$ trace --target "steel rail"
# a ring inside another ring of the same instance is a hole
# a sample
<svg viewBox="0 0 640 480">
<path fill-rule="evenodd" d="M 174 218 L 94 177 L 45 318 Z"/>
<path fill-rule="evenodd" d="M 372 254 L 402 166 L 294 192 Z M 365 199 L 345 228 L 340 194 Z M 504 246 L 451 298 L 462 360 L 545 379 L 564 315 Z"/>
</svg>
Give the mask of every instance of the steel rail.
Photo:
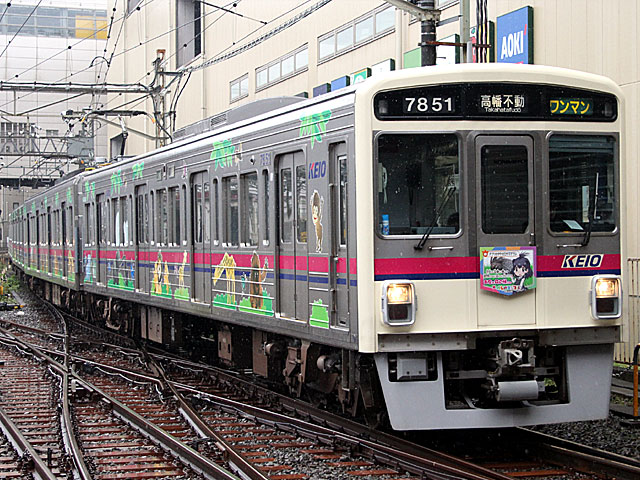
<svg viewBox="0 0 640 480">
<path fill-rule="evenodd" d="M 203 475 L 207 478 L 215 480 L 239 480 L 239 478 L 221 467 L 192 448 L 178 440 L 160 427 L 149 421 L 98 387 L 87 381 L 75 372 L 71 375 L 86 389 L 102 397 L 111 407 L 114 413 L 155 443 L 159 443 L 189 465 L 189 466 Z"/>
<path fill-rule="evenodd" d="M 33 471 L 43 480 L 59 480 L 57 476 L 50 470 L 42 458 L 38 454 L 34 448 L 29 442 L 16 425 L 6 413 L 2 407 L 0 407 L 0 420 L 9 440 L 20 454 L 28 453 L 33 462 Z"/>
<path fill-rule="evenodd" d="M 184 444 L 154 424 L 148 421 L 132 410 L 94 385 L 84 379 L 72 369 L 68 375 L 73 378 L 87 390 L 91 391 L 102 397 L 111 407 L 114 412 L 127 423 L 139 431 L 153 442 L 158 443 L 173 453 L 195 470 L 200 472 L 207 478 L 213 480 L 239 480 L 238 477 L 225 470 L 190 447 Z M 62 376 L 65 372 L 65 366 L 44 353 L 37 347 L 22 341 L 0 327 L 0 332 L 9 338 L 15 344 L 29 351 L 47 363 Z"/>
<path fill-rule="evenodd" d="M 204 437 L 213 439 L 224 455 L 226 460 L 239 475 L 245 476 L 252 480 L 269 480 L 269 477 L 260 472 L 222 437 L 215 432 L 201 417 L 167 377 L 163 368 L 142 348 L 142 351 L 152 368 L 162 380 L 163 386 L 167 387 L 172 393 L 174 397 L 179 403 L 181 412 L 185 415 L 186 419 L 193 424 L 196 428 Z"/>
<path fill-rule="evenodd" d="M 189 392 L 204 400 L 207 400 L 224 408 L 229 408 L 252 418 L 258 423 L 268 424 L 286 431 L 303 432 L 327 443 L 332 444 L 337 440 L 359 449 L 363 454 L 368 452 L 370 457 L 383 462 L 388 465 L 393 465 L 414 474 L 430 474 L 432 478 L 448 479 L 452 477 L 459 479 L 476 480 L 512 480 L 510 477 L 462 460 L 437 452 L 437 456 L 446 457 L 447 462 L 427 458 L 418 454 L 404 451 L 400 445 L 405 442 L 398 442 L 398 448 L 383 444 L 299 419 L 201 391 L 188 385 L 172 382 L 178 388 Z"/>
<path fill-rule="evenodd" d="M 593 448 L 567 440 L 562 439 L 542 433 L 522 428 L 515 428 L 516 434 L 519 443 L 527 443 L 543 452 L 542 457 L 547 460 L 563 466 L 568 466 L 580 471 L 587 471 L 622 480 L 635 480 L 640 478 L 640 461 L 613 453 Z"/>
<path fill-rule="evenodd" d="M 463 465 L 467 471 L 476 473 L 482 478 L 492 478 L 498 480 L 512 480 L 508 476 L 469 462 L 454 456 L 422 446 L 387 433 L 372 430 L 368 427 L 354 421 L 337 416 L 326 411 L 315 408 L 302 401 L 282 395 L 247 382 L 236 375 L 218 368 L 193 362 L 164 354 L 153 353 L 153 355 L 176 364 L 182 364 L 187 368 L 207 372 L 225 381 L 245 384 L 252 390 L 264 390 L 263 397 L 273 399 L 281 404 L 284 409 L 301 418 L 306 418 L 316 423 L 358 438 L 365 438 L 384 445 L 394 445 L 406 453 L 438 465 L 445 464 L 456 467 Z M 176 383 L 177 388 L 190 389 L 192 393 L 202 393 L 187 385 Z M 283 422 L 297 420 L 285 414 Z"/>
<path fill-rule="evenodd" d="M 67 358 L 65 355 L 65 363 L 62 364 L 45 353 L 39 347 L 26 343 L 1 327 L 0 332 L 11 340 L 13 344 L 29 351 L 37 357 L 44 360 L 62 379 L 63 388 L 62 405 L 62 427 L 64 438 L 64 445 L 73 461 L 79 476 L 81 480 L 92 480 L 92 477 L 87 466 L 86 466 L 82 452 L 73 433 L 71 416 L 68 399 L 68 382 L 69 384 Z"/>
</svg>

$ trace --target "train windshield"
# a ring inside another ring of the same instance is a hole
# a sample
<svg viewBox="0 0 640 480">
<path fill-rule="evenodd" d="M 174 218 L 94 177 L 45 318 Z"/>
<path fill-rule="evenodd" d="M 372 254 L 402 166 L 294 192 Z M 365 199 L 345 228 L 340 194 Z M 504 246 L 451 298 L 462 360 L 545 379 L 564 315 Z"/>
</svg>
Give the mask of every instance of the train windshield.
<svg viewBox="0 0 640 480">
<path fill-rule="evenodd" d="M 378 228 L 381 235 L 423 235 L 427 232 L 432 235 L 456 234 L 459 230 L 459 170 L 460 164 L 458 138 L 453 134 L 406 134 L 380 134 L 377 139 L 377 152 Z"/>
<path fill-rule="evenodd" d="M 600 232 L 612 232 L 615 228 L 615 194 L 616 190 L 614 165 L 615 139 L 609 136 L 552 135 L 549 141 L 549 173 L 550 227 L 553 232 L 575 233 Z"/>
</svg>

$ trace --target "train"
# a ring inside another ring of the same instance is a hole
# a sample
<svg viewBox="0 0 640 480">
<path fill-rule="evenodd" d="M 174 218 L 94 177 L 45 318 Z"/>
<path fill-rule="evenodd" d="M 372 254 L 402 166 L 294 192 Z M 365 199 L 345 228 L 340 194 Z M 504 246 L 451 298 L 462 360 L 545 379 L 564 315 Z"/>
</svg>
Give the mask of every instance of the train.
<svg viewBox="0 0 640 480">
<path fill-rule="evenodd" d="M 609 78 L 547 66 L 486 64 L 424 67 L 377 74 L 361 83 L 314 98 L 284 97 L 259 100 L 216 116 L 207 130 L 147 153 L 64 178 L 11 213 L 8 243 L 12 262 L 30 285 L 51 301 L 98 324 L 143 341 L 238 368 L 298 396 L 399 431 L 509 427 L 605 418 L 608 411 L 614 344 L 619 341 L 623 316 L 624 200 L 624 100 L 620 89 Z"/>
</svg>

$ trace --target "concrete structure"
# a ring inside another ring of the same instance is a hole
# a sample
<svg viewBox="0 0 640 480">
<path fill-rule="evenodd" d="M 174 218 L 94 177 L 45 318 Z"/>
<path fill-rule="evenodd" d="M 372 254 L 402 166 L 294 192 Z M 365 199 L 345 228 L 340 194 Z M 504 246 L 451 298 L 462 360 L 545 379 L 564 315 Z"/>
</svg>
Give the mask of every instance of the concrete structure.
<svg viewBox="0 0 640 480">
<path fill-rule="evenodd" d="M 99 106 L 104 99 L 97 96 L 46 92 L 36 89 L 32 92 L 4 90 L 0 91 L 0 211 L 0 243 L 4 245 L 2 232 L 6 217 L 15 203 L 20 203 L 31 194 L 31 186 L 46 184 L 79 166 L 70 156 L 94 157 L 107 155 L 107 132 L 104 124 L 63 120 L 61 112 L 85 110 Z M 104 55 L 107 33 L 106 0 L 44 0 L 40 4 L 35 0 L 14 0 L 0 7 L 0 80 L 11 83 L 34 82 L 41 84 L 68 82 L 88 84 L 100 83 L 105 80 L 106 66 L 96 64 L 95 58 Z"/>
<path fill-rule="evenodd" d="M 275 1 L 249 0 L 221 5 L 226 9 L 214 8 L 211 3 L 180 0 L 146 2 L 128 0 L 129 13 L 125 21 L 108 80 L 120 83 L 151 82 L 154 77 L 152 62 L 159 57 L 164 70 L 186 73 L 171 85 L 165 100 L 165 111 L 175 110 L 175 121 L 168 130 L 180 128 L 232 108 L 261 98 L 319 92 L 333 82 L 335 88 L 368 73 L 376 75 L 378 70 L 416 66 L 416 48 L 420 39 L 420 22 L 381 0 L 279 0 Z M 640 127 L 640 2 L 632 0 L 488 0 L 488 19 L 493 23 L 488 40 L 499 43 L 493 57 L 500 61 L 520 59 L 527 45 L 526 61 L 581 70 L 610 77 L 624 90 L 627 101 L 626 143 L 624 147 L 630 167 L 627 178 L 629 194 L 623 204 L 631 221 L 627 239 L 629 257 L 639 257 L 640 222 L 638 216 L 638 180 L 637 153 L 640 149 L 640 136 L 635 134 Z M 140 153 L 154 147 L 155 125 L 145 116 L 127 121 L 130 132 L 138 131 L 146 136 L 130 134 L 126 154 Z M 459 15 L 460 2 L 455 0 L 436 0 L 442 11 L 441 24 L 436 31 L 438 40 L 455 41 L 461 27 L 457 21 L 445 22 Z M 501 16 L 530 5 L 524 18 L 530 20 L 526 28 Z M 438 54 L 440 62 L 456 61 L 455 47 L 441 47 Z M 119 96 L 109 99 L 109 105 L 114 106 L 135 98 Z M 475 2 L 470 2 L 472 32 L 476 21 Z M 109 9 L 114 8 L 121 14 L 122 2 L 109 0 Z M 135 106 L 151 112 L 158 110 L 148 102 Z M 497 40 L 494 36 L 501 27 L 509 31 Z M 162 80 L 167 84 L 175 76 L 165 76 Z M 120 132 L 115 128 L 110 130 L 111 138 Z"/>
</svg>

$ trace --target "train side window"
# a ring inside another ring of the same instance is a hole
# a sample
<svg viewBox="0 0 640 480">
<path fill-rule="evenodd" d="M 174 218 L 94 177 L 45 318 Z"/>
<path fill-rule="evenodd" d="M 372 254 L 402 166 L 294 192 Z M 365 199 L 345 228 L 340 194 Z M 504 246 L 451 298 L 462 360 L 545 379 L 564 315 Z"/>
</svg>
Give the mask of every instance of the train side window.
<svg viewBox="0 0 640 480">
<path fill-rule="evenodd" d="M 219 195 L 219 186 L 218 179 L 214 179 L 213 184 L 213 200 L 211 205 L 213 214 L 213 235 L 212 237 L 214 245 L 219 245 L 219 217 L 218 213 Z"/>
<path fill-rule="evenodd" d="M 149 215 L 149 225 L 150 245 L 154 245 L 156 237 L 155 226 L 157 222 L 156 215 L 156 206 L 154 200 L 154 194 L 153 190 L 150 194 L 150 199 L 149 204 L 150 208 Z"/>
<path fill-rule="evenodd" d="M 297 225 L 296 223 L 297 239 L 299 243 L 307 243 L 307 195 L 306 172 L 306 168 L 303 164 L 296 167 L 296 197 L 298 210 L 297 215 Z"/>
<path fill-rule="evenodd" d="M 104 199 L 104 195 L 99 195 L 97 198 L 97 208 L 96 212 L 97 216 L 97 220 L 98 244 L 104 246 L 106 241 L 106 225 L 107 221 L 106 210 L 106 205 Z"/>
<path fill-rule="evenodd" d="M 243 246 L 257 246 L 259 237 L 258 226 L 258 176 L 256 172 L 241 175 L 242 201 L 242 213 L 241 218 L 244 219 L 242 231 L 242 242 Z"/>
<path fill-rule="evenodd" d="M 136 224 L 136 241 L 138 245 L 145 243 L 144 236 L 144 223 L 145 219 L 144 200 L 144 195 L 139 192 L 136 196 L 136 208 L 135 212 Z"/>
<path fill-rule="evenodd" d="M 182 187 L 181 208 L 182 208 L 180 217 L 181 231 L 182 232 L 181 237 L 182 243 L 186 245 L 188 238 L 188 206 L 186 189 L 186 185 L 183 184 Z"/>
<path fill-rule="evenodd" d="M 194 206 L 193 210 L 194 220 L 194 243 L 202 243 L 202 238 L 203 222 L 202 215 L 203 217 L 202 206 L 202 186 L 199 182 L 194 185 L 195 189 L 194 194 Z"/>
<path fill-rule="evenodd" d="M 263 170 L 262 174 L 264 194 L 263 195 L 264 228 L 263 245 L 268 246 L 270 241 L 270 221 L 269 217 L 270 197 L 270 191 L 269 174 L 268 170 Z"/>
<path fill-rule="evenodd" d="M 147 192 L 144 195 L 144 207 L 143 211 L 144 219 L 144 240 L 145 244 L 148 244 L 150 240 L 149 225 L 149 219 L 150 215 L 149 208 L 149 198 Z"/>
<path fill-rule="evenodd" d="M 166 245 L 168 238 L 168 223 L 167 200 L 167 189 L 156 190 L 157 218 L 158 218 L 157 233 L 157 241 L 158 245 Z"/>
<path fill-rule="evenodd" d="M 204 199 L 203 222 L 203 235 L 205 243 L 209 243 L 211 234 L 210 232 L 211 216 L 211 206 L 210 191 L 210 187 L 208 183 L 204 183 Z"/>
<path fill-rule="evenodd" d="M 90 245 L 89 233 L 90 231 L 89 224 L 90 226 L 90 220 L 91 204 L 89 203 L 85 204 L 84 215 L 83 242 L 85 246 Z"/>
<path fill-rule="evenodd" d="M 69 246 L 73 246 L 75 242 L 74 243 L 73 226 L 73 206 L 70 205 L 68 208 L 67 223 L 67 242 Z"/>
<path fill-rule="evenodd" d="M 112 227 L 112 231 L 111 240 L 113 245 L 120 245 L 121 237 L 121 229 L 120 225 L 121 221 L 120 210 L 120 204 L 119 199 L 112 199 L 110 203 L 111 203 L 112 215 L 112 221 L 111 225 Z"/>
<path fill-rule="evenodd" d="M 293 205 L 292 182 L 292 174 L 290 168 L 283 168 L 281 171 L 281 209 L 282 207 L 281 216 L 281 234 L 282 236 L 281 241 L 284 243 L 292 243 L 292 236 L 291 234 L 293 222 Z"/>
<path fill-rule="evenodd" d="M 181 241 L 180 236 L 180 187 L 170 187 L 168 193 L 168 243 L 172 245 L 180 245 Z"/>
<path fill-rule="evenodd" d="M 339 206 L 340 226 L 339 224 L 340 232 L 340 245 L 345 246 L 347 243 L 347 156 L 342 156 L 338 158 L 339 168 Z"/>
<path fill-rule="evenodd" d="M 122 246 L 129 246 L 130 230 L 130 224 L 129 217 L 131 209 L 130 206 L 130 197 L 121 197 L 122 232 Z"/>
<path fill-rule="evenodd" d="M 222 178 L 222 182 L 223 194 L 224 198 L 223 200 L 226 207 L 224 223 L 224 241 L 227 246 L 237 246 L 239 237 L 238 226 L 238 180 L 236 176 Z"/>
</svg>

